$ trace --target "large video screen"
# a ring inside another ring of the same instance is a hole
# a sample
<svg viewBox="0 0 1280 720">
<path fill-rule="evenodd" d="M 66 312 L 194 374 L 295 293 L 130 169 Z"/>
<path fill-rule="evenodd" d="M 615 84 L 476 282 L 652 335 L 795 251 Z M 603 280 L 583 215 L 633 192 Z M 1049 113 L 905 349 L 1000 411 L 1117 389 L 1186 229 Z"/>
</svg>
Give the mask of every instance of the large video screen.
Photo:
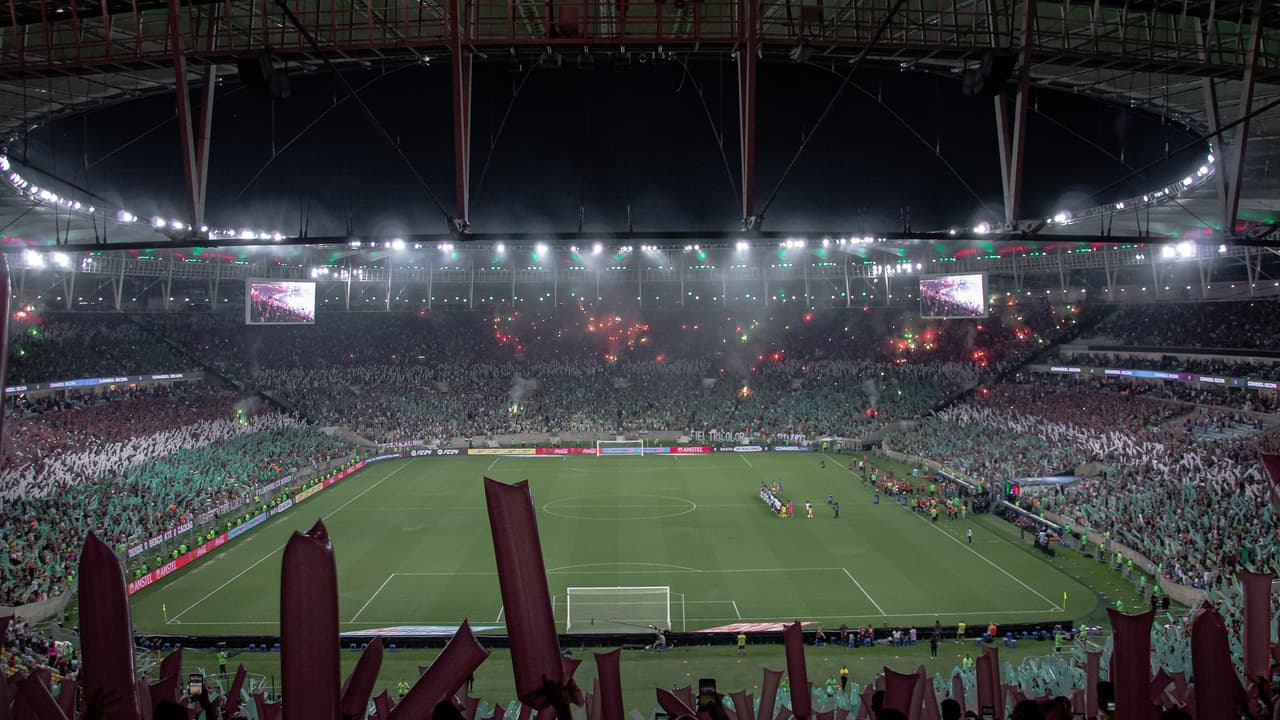
<svg viewBox="0 0 1280 720">
<path fill-rule="evenodd" d="M 272 325 L 313 324 L 315 320 L 316 294 L 316 283 L 308 281 L 285 281 L 250 279 L 246 283 L 246 296 L 245 323 L 251 325 Z"/>
<path fill-rule="evenodd" d="M 926 318 L 981 318 L 987 316 L 985 274 L 981 273 L 968 274 L 944 275 L 920 277 L 920 315 Z"/>
</svg>

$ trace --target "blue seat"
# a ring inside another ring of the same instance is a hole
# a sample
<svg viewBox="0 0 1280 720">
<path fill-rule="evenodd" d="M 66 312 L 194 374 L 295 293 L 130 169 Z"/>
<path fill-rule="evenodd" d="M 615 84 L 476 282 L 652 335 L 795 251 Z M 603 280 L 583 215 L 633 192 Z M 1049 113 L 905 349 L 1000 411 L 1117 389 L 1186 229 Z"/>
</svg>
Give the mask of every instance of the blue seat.
<svg viewBox="0 0 1280 720">
<path fill-rule="evenodd" d="M 273 651 L 278 652 L 280 651 L 281 647 L 279 643 L 275 643 L 273 647 L 272 648 Z"/>
<path fill-rule="evenodd" d="M 393 652 L 396 651 L 397 647 L 398 646 L 394 643 L 390 643 L 388 647 L 388 650 Z"/>
<path fill-rule="evenodd" d="M 247 647 L 247 651 L 253 653 L 251 652 L 256 652 L 256 645 L 252 643 L 249 643 Z"/>
</svg>

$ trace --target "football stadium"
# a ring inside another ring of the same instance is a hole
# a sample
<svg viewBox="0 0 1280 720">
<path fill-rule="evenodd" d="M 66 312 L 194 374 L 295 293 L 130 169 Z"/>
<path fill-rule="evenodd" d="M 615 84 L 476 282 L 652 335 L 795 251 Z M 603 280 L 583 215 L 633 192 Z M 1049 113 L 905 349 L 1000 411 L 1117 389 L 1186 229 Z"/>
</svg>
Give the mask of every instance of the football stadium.
<svg viewBox="0 0 1280 720">
<path fill-rule="evenodd" d="M 1280 8 L 1264 0 L 1159 1 L 656 0 L 652 3 L 495 0 L 9 0 L 0 41 L 0 720 L 1260 720 L 1280 717 L 1280 117 Z"/>
</svg>

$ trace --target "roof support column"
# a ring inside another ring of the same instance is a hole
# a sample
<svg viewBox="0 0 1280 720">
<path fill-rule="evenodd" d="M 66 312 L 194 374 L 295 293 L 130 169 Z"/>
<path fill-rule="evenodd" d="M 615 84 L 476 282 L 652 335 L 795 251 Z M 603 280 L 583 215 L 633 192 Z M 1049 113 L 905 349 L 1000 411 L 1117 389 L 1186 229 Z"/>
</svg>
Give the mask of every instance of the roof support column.
<svg viewBox="0 0 1280 720">
<path fill-rule="evenodd" d="M 741 204 L 743 228 L 749 230 L 759 228 L 762 219 L 754 216 L 754 191 L 756 148 L 756 108 L 758 53 L 760 48 L 758 12 L 760 0 L 741 0 L 740 12 L 741 34 L 737 59 L 737 76 L 739 103 L 739 129 L 741 149 Z"/>
<path fill-rule="evenodd" d="M 1246 42 L 1244 62 L 1244 72 L 1240 97 L 1240 117 L 1242 121 L 1236 130 L 1231 170 L 1232 176 L 1228 190 L 1228 213 L 1224 219 L 1224 230 L 1234 235 L 1239 211 L 1241 189 L 1244 173 L 1245 155 L 1250 124 L 1247 118 L 1251 114 L 1255 87 L 1255 75 L 1256 63 L 1261 37 L 1263 0 L 1255 0 L 1252 4 L 1252 17 Z"/>
<path fill-rule="evenodd" d="M 469 228 L 469 191 L 471 148 L 471 103 L 473 55 L 465 40 L 465 0 L 448 0 L 448 46 L 452 57 L 450 66 L 452 91 L 456 202 L 453 224 L 456 231 L 465 233 Z"/>
<path fill-rule="evenodd" d="M 1004 200 L 1005 222 L 1010 226 L 1019 218 L 1025 154 L 1025 142 L 1029 104 L 1029 87 L 1036 6 L 1034 0 L 1024 0 L 1023 7 L 1021 47 L 1019 51 L 1017 89 L 1012 127 L 1006 111 L 1006 103 L 1003 92 L 997 94 L 993 101 L 996 119 L 997 140 Z M 998 47 L 999 40 L 997 8 L 994 0 L 988 0 L 987 4 L 991 25 L 991 41 L 993 48 Z"/>
<path fill-rule="evenodd" d="M 180 140 L 180 152 L 182 156 L 189 215 L 187 219 L 193 229 L 198 229 L 203 219 L 203 177 L 195 148 L 195 138 L 192 125 L 192 115 L 187 76 L 187 67 L 183 49 L 179 2 L 175 0 L 168 0 L 168 21 L 169 41 L 175 76 L 175 90 Z M 212 105 L 211 99 L 205 103 L 207 112 L 211 113 Z M 207 143 L 207 129 L 202 123 L 202 130 L 206 133 L 201 143 Z"/>
<path fill-rule="evenodd" d="M 1201 80 L 1205 112 L 1210 132 L 1214 137 L 1209 146 L 1215 149 L 1215 162 L 1214 182 L 1216 191 L 1218 216 L 1221 220 L 1223 229 L 1227 227 L 1228 207 L 1228 189 L 1229 159 L 1223 151 L 1224 139 L 1218 135 L 1221 123 L 1216 81 L 1207 77 Z M 1212 57 L 1210 48 L 1214 39 L 1214 7 L 1211 2 L 1209 18 L 1198 22 L 1200 30 L 1197 34 L 1203 60 L 1207 63 L 1211 61 Z"/>
</svg>

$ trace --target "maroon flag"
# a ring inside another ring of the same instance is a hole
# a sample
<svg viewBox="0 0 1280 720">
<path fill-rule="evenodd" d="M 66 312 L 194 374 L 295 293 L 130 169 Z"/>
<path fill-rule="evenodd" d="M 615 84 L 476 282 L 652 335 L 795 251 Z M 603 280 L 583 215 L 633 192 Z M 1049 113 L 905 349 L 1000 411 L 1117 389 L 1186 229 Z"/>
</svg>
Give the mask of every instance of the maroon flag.
<svg viewBox="0 0 1280 720">
<path fill-rule="evenodd" d="M 870 684 L 864 688 L 860 700 L 857 714 L 854 720 L 875 720 L 871 715 L 871 706 L 873 697 L 877 689 L 874 684 Z"/>
<path fill-rule="evenodd" d="M 81 677 L 87 706 L 101 709 L 97 717 L 103 720 L 135 720 L 139 718 L 129 606 L 125 580 L 120 562 L 112 549 L 91 532 L 85 538 L 79 561 L 79 581 L 81 640 Z"/>
<path fill-rule="evenodd" d="M 847 720 L 849 714 L 848 710 L 842 707 L 837 707 L 835 711 L 835 720 Z"/>
<path fill-rule="evenodd" d="M 63 679 L 59 686 L 59 693 L 57 698 L 59 706 L 63 713 L 69 718 L 74 717 L 75 713 L 78 689 L 78 682 L 70 679 Z M 3 717 L 3 712 L 0 712 L 0 717 Z"/>
<path fill-rule="evenodd" d="M 557 635 L 533 504 L 527 480 L 510 486 L 485 477 L 485 492 L 513 667 L 517 696 L 521 701 L 538 709 L 555 706 L 561 720 L 569 720 L 569 706 Z"/>
<path fill-rule="evenodd" d="M 392 702 L 387 691 L 385 690 L 374 697 L 374 703 L 379 720 L 387 720 L 392 710 Z"/>
<path fill-rule="evenodd" d="M 1272 482 L 1271 491 L 1272 503 L 1280 510 L 1280 454 L 1262 453 L 1261 460 L 1263 465 Z"/>
<path fill-rule="evenodd" d="M 390 717 L 398 720 L 430 717 L 438 703 L 449 700 L 489 655 L 489 651 L 479 645 L 472 632 L 468 621 L 464 621 L 461 626 L 441 653 L 412 687 L 407 695 L 391 710 Z"/>
<path fill-rule="evenodd" d="M 663 688 L 656 688 L 656 697 L 658 705 L 673 718 L 690 717 L 696 717 L 695 709 L 681 701 L 674 693 Z"/>
<path fill-rule="evenodd" d="M 829 710 L 816 713 L 817 720 L 834 720 L 834 711 Z"/>
<path fill-rule="evenodd" d="M 782 672 L 762 667 L 763 673 L 760 704 L 757 713 L 757 720 L 772 720 L 776 703 L 777 691 Z"/>
<path fill-rule="evenodd" d="M 600 687 L 598 675 L 593 681 L 593 691 L 585 696 L 585 708 L 587 720 L 601 720 L 599 702 Z"/>
<path fill-rule="evenodd" d="M 501 720 L 505 715 L 505 708 L 499 704 L 494 706 L 492 714 L 488 720 Z"/>
<path fill-rule="evenodd" d="M 936 690 L 932 681 L 925 672 L 922 665 L 918 671 L 922 677 L 919 684 L 922 697 L 919 713 L 921 720 L 941 720 L 940 711 Z"/>
<path fill-rule="evenodd" d="M 281 667 L 283 695 L 287 700 L 283 708 L 284 720 L 339 720 L 340 694 L 337 581 L 333 547 L 323 522 L 318 520 L 307 533 L 295 532 L 285 546 L 282 563 L 280 628 L 281 632 Z"/>
<path fill-rule="evenodd" d="M 163 701 L 175 702 L 177 697 L 179 674 L 173 674 L 147 686 L 148 695 L 147 702 L 141 704 L 145 714 L 153 715 L 156 708 Z M 147 709 L 151 712 L 146 713 Z"/>
<path fill-rule="evenodd" d="M 1084 713 L 1084 709 L 1087 705 L 1084 689 L 1079 689 L 1074 691 L 1071 697 L 1071 704 L 1073 713 Z"/>
<path fill-rule="evenodd" d="M 528 705 L 522 703 L 518 711 L 518 716 L 517 720 L 529 720 L 532 713 L 532 708 Z"/>
<path fill-rule="evenodd" d="M 584 702 L 583 694 L 574 677 L 577 669 L 581 664 L 581 660 L 566 657 L 562 657 L 562 675 L 565 681 L 565 686 L 570 702 L 576 705 L 582 706 Z"/>
<path fill-rule="evenodd" d="M 366 711 L 383 659 L 383 646 L 380 639 L 374 638 L 363 651 L 342 693 L 341 707 L 343 718 L 361 718 Z"/>
<path fill-rule="evenodd" d="M 32 716 L 38 720 L 68 720 L 66 716 L 50 694 L 48 687 L 35 676 L 30 676 L 19 683 L 19 698 L 25 705 Z"/>
<path fill-rule="evenodd" d="M 4 677 L 4 673 L 0 671 L 0 720 L 13 720 L 11 709 L 12 704 L 9 692 L 9 684 L 8 679 Z M 9 618 L 5 617 L 0 619 L 0 639 L 3 639 L 3 630 Z"/>
<path fill-rule="evenodd" d="M 883 709 L 894 709 L 910 717 L 912 716 L 911 707 L 913 697 L 916 693 L 916 687 L 920 678 L 919 673 L 903 674 L 885 666 L 885 692 L 883 704 Z"/>
<path fill-rule="evenodd" d="M 160 672 L 159 677 L 162 679 L 172 676 L 176 677 L 181 674 L 183 653 L 182 647 L 178 647 L 177 649 L 162 659 L 160 666 Z"/>
<path fill-rule="evenodd" d="M 694 708 L 696 707 L 694 692 L 691 686 L 674 687 L 672 692 L 682 703 L 689 707 Z"/>
<path fill-rule="evenodd" d="M 462 703 L 463 710 L 462 711 L 463 717 L 467 720 L 476 720 L 476 713 L 480 702 L 479 698 L 466 696 Z"/>
<path fill-rule="evenodd" d="M 1244 621 L 1243 634 L 1245 676 L 1252 683 L 1269 682 L 1271 665 L 1271 645 L 1270 641 L 1271 611 L 1270 605 L 1271 589 L 1274 577 L 1271 573 L 1260 574 L 1242 570 L 1240 577 L 1243 593 L 1243 617 Z"/>
<path fill-rule="evenodd" d="M 1169 705 L 1165 692 L 1173 683 L 1172 676 L 1167 673 L 1162 667 L 1157 671 L 1152 681 L 1150 691 L 1149 700 L 1152 705 L 1159 707 Z"/>
<path fill-rule="evenodd" d="M 1151 630 L 1155 613 L 1151 611 L 1136 615 L 1127 615 L 1108 608 L 1108 613 L 1113 631 L 1114 649 L 1111 661 L 1111 677 L 1116 689 L 1116 716 L 1125 720 L 1149 720 L 1153 715 L 1153 708 L 1150 703 L 1151 663 Z"/>
<path fill-rule="evenodd" d="M 744 691 L 737 691 L 730 694 L 735 720 L 754 720 L 754 710 L 752 697 Z"/>
<path fill-rule="evenodd" d="M 224 699 L 224 705 L 227 715 L 233 716 L 238 709 L 241 701 L 241 694 L 244 683 L 247 677 L 247 672 L 242 663 L 238 667 L 229 691 Z"/>
<path fill-rule="evenodd" d="M 599 685 L 596 695 L 596 703 L 599 708 L 600 720 L 624 720 L 624 711 L 621 685 L 620 666 L 621 648 L 607 653 L 594 653 L 597 670 L 597 678 Z"/>
<path fill-rule="evenodd" d="M 1000 682 L 999 653 L 996 647 L 984 647 L 981 655 L 976 659 L 977 693 L 979 711 L 988 706 L 993 707 L 995 720 L 1005 720 L 1005 706 L 1002 686 Z"/>
<path fill-rule="evenodd" d="M 797 621 L 784 627 L 784 641 L 788 679 L 791 689 L 791 712 L 802 720 L 807 720 L 812 714 L 810 685 L 808 679 L 804 651 L 804 641 L 801 623 Z"/>
<path fill-rule="evenodd" d="M 1194 681 L 1194 700 L 1198 718 L 1224 718 L 1235 717 L 1237 709 L 1242 709 L 1247 697 L 1234 669 L 1225 625 L 1221 616 L 1206 602 L 1197 613 L 1192 623 L 1191 639 L 1192 666 Z"/>
<path fill-rule="evenodd" d="M 963 679 L 960 673 L 954 673 L 950 682 L 952 683 L 950 697 L 960 704 L 962 715 L 967 708 Z"/>
<path fill-rule="evenodd" d="M 1085 704 L 1085 712 L 1088 718 L 1097 717 L 1098 711 L 1097 685 L 1100 680 L 1100 665 L 1101 651 L 1091 651 L 1086 653 L 1086 666 L 1085 673 L 1086 677 L 1084 690 Z"/>
</svg>

